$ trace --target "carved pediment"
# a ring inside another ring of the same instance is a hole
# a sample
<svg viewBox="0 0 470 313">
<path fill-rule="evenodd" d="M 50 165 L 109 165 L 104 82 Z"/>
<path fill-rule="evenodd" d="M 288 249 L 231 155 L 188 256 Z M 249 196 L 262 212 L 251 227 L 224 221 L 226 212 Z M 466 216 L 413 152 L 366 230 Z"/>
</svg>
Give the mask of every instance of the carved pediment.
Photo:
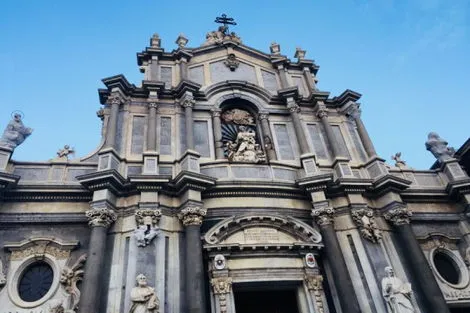
<svg viewBox="0 0 470 313">
<path fill-rule="evenodd" d="M 272 215 L 266 215 L 241 215 L 228 218 L 218 223 L 207 232 L 204 238 L 206 247 L 215 246 L 248 245 L 276 245 L 309 244 L 321 245 L 322 238 L 319 232 L 304 222 L 288 216 Z"/>
</svg>

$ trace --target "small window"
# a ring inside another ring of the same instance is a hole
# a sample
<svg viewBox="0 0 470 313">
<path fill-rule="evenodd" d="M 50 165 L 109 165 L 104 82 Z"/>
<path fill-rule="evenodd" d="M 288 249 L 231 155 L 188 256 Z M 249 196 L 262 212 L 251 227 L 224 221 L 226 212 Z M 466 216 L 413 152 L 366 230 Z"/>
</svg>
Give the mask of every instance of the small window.
<svg viewBox="0 0 470 313">
<path fill-rule="evenodd" d="M 453 259 L 445 253 L 440 251 L 438 251 L 434 254 L 433 261 L 436 269 L 443 279 L 452 284 L 458 284 L 460 280 L 460 272 L 457 265 Z"/>
<path fill-rule="evenodd" d="M 54 276 L 53 270 L 50 265 L 43 261 L 39 261 L 32 264 L 27 267 L 24 271 L 19 281 L 18 288 L 18 292 L 21 299 L 26 302 L 34 302 L 44 297 L 51 288 Z"/>
</svg>

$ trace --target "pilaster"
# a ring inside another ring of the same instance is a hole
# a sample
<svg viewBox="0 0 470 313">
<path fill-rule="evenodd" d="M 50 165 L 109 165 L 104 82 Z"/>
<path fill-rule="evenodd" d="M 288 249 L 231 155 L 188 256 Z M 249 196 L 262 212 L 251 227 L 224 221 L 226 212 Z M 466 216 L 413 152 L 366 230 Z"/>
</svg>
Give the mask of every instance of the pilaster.
<svg viewBox="0 0 470 313">
<path fill-rule="evenodd" d="M 272 136 L 269 125 L 269 113 L 265 112 L 261 112 L 258 117 L 261 123 L 261 130 L 262 128 L 264 147 L 266 152 L 269 160 L 275 160 L 277 159 L 273 144 Z"/>
</svg>

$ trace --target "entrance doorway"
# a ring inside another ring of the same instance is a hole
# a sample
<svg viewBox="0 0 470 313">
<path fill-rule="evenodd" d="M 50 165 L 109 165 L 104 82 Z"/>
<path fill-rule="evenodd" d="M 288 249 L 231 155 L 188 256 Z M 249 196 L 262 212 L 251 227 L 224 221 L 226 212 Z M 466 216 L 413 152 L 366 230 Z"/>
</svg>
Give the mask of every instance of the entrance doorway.
<svg viewBox="0 0 470 313">
<path fill-rule="evenodd" d="M 235 300 L 235 305 L 236 313 L 299 313 L 297 302 L 296 289 L 288 289 L 286 290 L 243 290 L 234 292 Z"/>
</svg>

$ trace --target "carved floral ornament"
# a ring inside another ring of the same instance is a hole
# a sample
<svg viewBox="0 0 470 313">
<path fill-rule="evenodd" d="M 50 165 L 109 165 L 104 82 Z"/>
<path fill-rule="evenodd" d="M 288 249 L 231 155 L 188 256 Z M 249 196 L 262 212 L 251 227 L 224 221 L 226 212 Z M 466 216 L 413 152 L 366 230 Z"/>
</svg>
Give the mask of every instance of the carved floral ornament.
<svg viewBox="0 0 470 313">
<path fill-rule="evenodd" d="M 204 217 L 207 213 L 207 210 L 197 206 L 188 206 L 180 211 L 180 213 L 178 213 L 178 217 L 182 222 L 184 226 L 195 225 L 201 225 Z"/>
<path fill-rule="evenodd" d="M 54 309 L 58 312 L 63 312 L 64 308 L 68 313 L 68 310 L 72 310 L 74 313 L 78 308 L 81 293 L 76 284 L 83 279 L 84 272 L 83 267 L 88 255 L 84 254 L 78 258 L 78 260 L 71 266 L 65 266 L 61 272 L 60 279 L 59 280 L 64 289 L 67 294 L 67 300 L 58 305 Z"/>
<path fill-rule="evenodd" d="M 30 239 L 17 243 L 8 243 L 3 246 L 11 252 L 10 261 L 19 261 L 27 258 L 33 256 L 37 258 L 43 258 L 47 254 L 57 259 L 67 259 L 70 255 L 70 251 L 78 246 L 78 241 L 70 242 L 62 242 L 54 238 L 48 237 L 39 237 Z"/>
<path fill-rule="evenodd" d="M 313 209 L 311 214 L 317 224 L 321 226 L 331 224 L 333 224 L 334 220 L 334 209 L 330 207 L 322 207 L 324 208 L 319 208 Z"/>
<path fill-rule="evenodd" d="M 218 277 L 216 278 L 212 278 L 211 281 L 211 286 L 212 284 L 214 294 L 218 296 L 219 303 L 220 307 L 220 312 L 223 313 L 227 312 L 227 293 L 228 295 L 231 291 L 232 283 L 232 278 L 230 277 Z"/>
<path fill-rule="evenodd" d="M 89 225 L 93 227 L 99 226 L 102 227 L 109 227 L 112 223 L 116 221 L 117 217 L 113 210 L 105 208 L 96 208 L 98 209 L 94 209 L 86 211 L 86 217 L 87 217 L 89 221 Z"/>
<path fill-rule="evenodd" d="M 356 209 L 351 212 L 352 219 L 358 227 L 361 234 L 364 238 L 369 240 L 372 242 L 377 243 L 382 237 L 381 231 L 378 228 L 375 222 L 373 211 L 370 209 L 361 208 L 363 209 Z"/>
<path fill-rule="evenodd" d="M 162 215 L 161 210 L 147 209 L 138 209 L 140 210 L 136 210 L 135 215 L 136 223 L 139 225 L 150 225 L 155 226 L 158 222 L 160 220 L 161 216 Z"/>
<path fill-rule="evenodd" d="M 192 92 L 187 91 L 181 98 L 179 102 L 182 107 L 190 107 L 192 108 L 196 102 L 192 93 Z"/>
<path fill-rule="evenodd" d="M 391 223 L 396 226 L 402 225 L 411 223 L 410 222 L 410 218 L 413 214 L 408 210 L 406 208 L 402 207 L 403 208 L 398 208 L 390 210 L 384 214 L 384 218 Z"/>
<path fill-rule="evenodd" d="M 309 291 L 313 293 L 315 301 L 315 303 L 317 307 L 319 312 L 322 313 L 324 312 L 322 295 L 323 285 L 322 287 L 323 280 L 323 276 L 319 274 L 314 274 L 316 275 L 307 275 L 304 277 L 306 285 Z"/>
</svg>

